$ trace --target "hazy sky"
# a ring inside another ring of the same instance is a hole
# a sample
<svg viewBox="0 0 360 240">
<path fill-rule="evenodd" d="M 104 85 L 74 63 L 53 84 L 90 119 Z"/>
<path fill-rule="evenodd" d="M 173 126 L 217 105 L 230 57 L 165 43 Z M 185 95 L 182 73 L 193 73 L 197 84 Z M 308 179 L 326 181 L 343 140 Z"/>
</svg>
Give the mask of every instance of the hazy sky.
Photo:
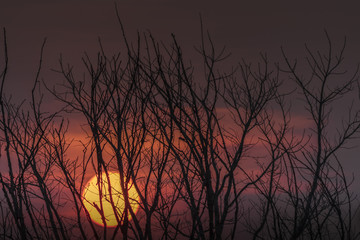
<svg viewBox="0 0 360 240">
<path fill-rule="evenodd" d="M 130 38 L 136 36 L 136 32 L 150 30 L 156 38 L 165 42 L 170 40 L 170 33 L 174 33 L 183 46 L 190 51 L 194 45 L 199 43 L 200 35 L 199 31 L 200 27 L 199 15 L 201 14 L 205 26 L 210 32 L 216 44 L 220 46 L 225 45 L 232 54 L 230 61 L 234 64 L 242 58 L 253 61 L 257 59 L 260 52 L 268 52 L 270 60 L 278 61 L 280 54 L 280 46 L 284 47 L 291 57 L 303 59 L 304 55 L 304 42 L 315 49 L 323 48 L 326 42 L 324 36 L 324 28 L 328 31 L 335 44 L 340 44 L 345 35 L 348 39 L 347 50 L 345 56 L 348 69 L 353 70 L 360 61 L 360 14 L 358 1 L 242 1 L 238 0 L 230 1 L 188 0 L 184 1 L 164 0 L 129 1 L 116 1 L 122 21 Z M 50 84 L 57 79 L 50 69 L 57 68 L 57 62 L 61 53 L 66 61 L 76 65 L 84 52 L 95 53 L 98 49 L 98 37 L 100 37 L 106 50 L 110 52 L 121 45 L 120 28 L 115 16 L 114 1 L 104 0 L 71 0 L 41 1 L 0 1 L 0 27 L 5 27 L 8 35 L 8 44 L 10 57 L 9 76 L 9 82 L 6 87 L 7 91 L 17 97 L 24 96 L 30 90 L 38 62 L 40 46 L 45 36 L 48 39 L 44 55 L 45 59 L 43 75 L 44 80 Z M 357 156 L 359 151 L 355 149 L 347 154 L 349 160 L 344 165 L 356 172 L 360 165 Z"/>
<path fill-rule="evenodd" d="M 359 9 L 355 1 L 342 2 L 338 1 L 266 1 L 193 1 L 187 0 L 183 1 L 163 0 L 129 1 L 117 1 L 119 11 L 129 36 L 135 36 L 137 31 L 151 30 L 155 37 L 164 41 L 170 40 L 170 33 L 175 33 L 181 44 L 190 48 L 199 43 L 199 14 L 201 14 L 206 28 L 209 30 L 216 44 L 220 46 L 225 45 L 232 53 L 234 63 L 242 57 L 252 60 L 256 60 L 259 52 L 268 52 L 271 59 L 278 60 L 280 46 L 283 46 L 296 56 L 301 57 L 305 41 L 311 46 L 318 47 L 325 43 L 323 31 L 325 28 L 336 42 L 341 40 L 346 35 L 348 39 L 348 46 L 347 59 L 354 63 L 359 63 L 360 37 L 359 25 L 360 21 Z M 35 71 L 41 43 L 44 37 L 48 38 L 46 49 L 46 65 L 54 68 L 61 52 L 65 59 L 75 63 L 82 55 L 84 51 L 94 52 L 98 49 L 97 40 L 100 36 L 106 49 L 116 49 L 120 42 L 119 25 L 116 20 L 114 1 L 106 0 L 76 0 L 38 1 L 1 1 L 0 6 L 0 26 L 7 28 L 11 64 L 10 73 L 19 81 L 26 84 L 29 74 Z"/>
</svg>

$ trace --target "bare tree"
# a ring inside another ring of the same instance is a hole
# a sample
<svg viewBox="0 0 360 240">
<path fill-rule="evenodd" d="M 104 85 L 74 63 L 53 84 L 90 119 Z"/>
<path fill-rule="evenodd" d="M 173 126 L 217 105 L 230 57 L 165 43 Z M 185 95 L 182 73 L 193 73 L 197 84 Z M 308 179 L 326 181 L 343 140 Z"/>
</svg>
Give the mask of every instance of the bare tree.
<svg viewBox="0 0 360 240">
<path fill-rule="evenodd" d="M 229 59 L 224 49 L 217 50 L 209 34 L 201 28 L 201 44 L 196 49 L 203 64 L 201 72 L 192 65 L 173 34 L 169 45 L 159 42 L 149 33 L 138 34 L 136 43 L 129 42 L 120 20 L 124 46 L 120 53 L 107 54 L 99 40 L 99 51 L 94 58 L 87 54 L 82 58 L 85 72 L 80 78 L 74 67 L 60 59 L 58 72 L 65 81 L 57 86 L 44 86 L 62 104 L 58 111 L 47 113 L 42 110 L 43 91 L 39 81 L 43 47 L 30 101 L 25 100 L 23 105 L 14 105 L 4 90 L 7 76 L 8 60 L 6 35 L 4 30 L 5 63 L 1 75 L 0 105 L 1 109 L 0 130 L 1 142 L 8 168 L 0 171 L 0 181 L 3 195 L 0 202 L 1 224 L 0 232 L 3 238 L 38 239 L 46 238 L 65 239 L 76 237 L 84 239 L 103 239 L 120 237 L 126 239 L 237 239 L 241 229 L 248 232 L 253 239 L 355 239 L 360 236 L 353 228 L 353 196 L 349 188 L 351 180 L 343 168 L 338 153 L 356 137 L 360 127 L 359 112 L 355 104 L 350 106 L 340 128 L 333 130 L 333 104 L 352 93 L 357 81 L 357 72 L 347 80 L 341 69 L 345 45 L 335 54 L 328 34 L 328 50 L 325 54 L 306 49 L 310 76 L 307 80 L 284 52 L 285 70 L 276 64 L 271 64 L 265 54 L 260 56 L 260 62 L 254 66 L 243 59 L 231 72 L 223 72 L 221 64 Z M 299 135 L 292 118 L 291 95 L 283 90 L 282 79 L 292 79 L 302 98 L 314 126 Z M 99 199 L 109 201 L 118 226 L 108 228 L 106 218 L 107 213 L 101 201 L 96 203 L 84 198 L 85 181 L 96 174 Z M 84 139 L 69 139 L 68 130 L 72 116 L 79 113 L 83 118 Z M 103 226 L 94 224 L 84 202 L 94 206 L 101 215 Z M 104 183 L 102 179 L 109 181 L 113 171 L 120 175 L 120 190 Z M 81 147 L 80 155 L 68 157 L 67 152 L 76 144 Z M 63 208 L 73 208 L 75 217 L 71 218 L 62 213 Z M 124 209 L 119 210 L 116 200 L 119 196 L 124 202 Z M 140 198 L 134 199 L 129 189 L 134 188 Z M 139 210 L 133 205 L 132 201 L 138 201 Z"/>
<path fill-rule="evenodd" d="M 327 52 L 313 51 L 306 46 L 306 51 L 308 55 L 306 59 L 309 70 L 309 79 L 297 71 L 297 62 L 291 62 L 283 50 L 283 54 L 287 68 L 285 71 L 296 84 L 304 101 L 304 105 L 312 122 L 312 127 L 294 142 L 297 137 L 292 134 L 286 136 L 281 144 L 283 155 L 276 165 L 275 175 L 271 175 L 271 181 L 262 181 L 257 187 L 261 200 L 259 205 L 253 206 L 258 209 L 261 225 L 255 224 L 253 229 L 254 238 L 279 239 L 328 239 L 332 238 L 345 239 L 355 239 L 356 235 L 352 235 L 352 221 L 353 217 L 352 204 L 354 198 L 349 189 L 351 181 L 342 167 L 342 161 L 338 157 L 339 152 L 349 146 L 350 141 L 356 138 L 360 126 L 359 111 L 354 102 L 349 106 L 342 118 L 335 116 L 338 110 L 333 108 L 334 104 L 346 97 L 351 97 L 357 81 L 357 70 L 349 77 L 343 69 L 342 65 L 344 58 L 345 43 L 337 53 L 327 33 L 326 34 L 328 45 Z M 269 152 L 274 155 L 278 150 L 271 148 Z M 341 122 L 340 126 L 334 122 Z"/>
<path fill-rule="evenodd" d="M 40 92 L 39 100 L 36 93 L 39 83 L 39 77 L 42 61 L 42 54 L 45 42 L 42 44 L 39 66 L 31 93 L 31 100 L 29 109 L 22 105 L 15 105 L 5 95 L 4 87 L 6 82 L 8 63 L 8 59 L 6 37 L 6 33 L 4 29 L 5 65 L 2 75 L 0 97 L 1 117 L 0 124 L 2 145 L 5 147 L 5 154 L 4 158 L 7 162 L 7 172 L 0 173 L 0 181 L 6 203 L 12 217 L 9 221 L 12 223 L 8 229 L 4 230 L 5 236 L 12 232 L 17 238 L 28 239 L 46 237 L 60 239 L 69 239 L 63 219 L 59 214 L 58 210 L 60 206 L 57 199 L 60 190 L 54 180 L 54 164 L 52 152 L 48 145 L 48 139 L 51 131 L 56 130 L 58 112 L 47 114 L 41 111 L 42 96 Z"/>
</svg>

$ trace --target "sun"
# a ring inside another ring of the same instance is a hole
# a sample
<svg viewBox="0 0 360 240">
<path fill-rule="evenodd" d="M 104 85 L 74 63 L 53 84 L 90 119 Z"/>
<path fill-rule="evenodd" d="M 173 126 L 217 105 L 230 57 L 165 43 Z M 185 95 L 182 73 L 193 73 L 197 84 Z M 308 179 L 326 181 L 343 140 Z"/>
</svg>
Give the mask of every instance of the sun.
<svg viewBox="0 0 360 240">
<path fill-rule="evenodd" d="M 102 174 L 101 181 L 99 181 L 102 185 L 101 190 L 102 195 L 98 194 L 100 193 L 98 184 L 98 176 L 96 175 L 89 180 L 84 189 L 82 194 L 82 198 L 84 206 L 89 213 L 91 220 L 97 224 L 104 226 L 104 220 L 107 227 L 114 227 L 118 225 L 117 215 L 120 220 L 124 218 L 123 214 L 125 206 L 125 202 L 124 201 L 120 183 L 120 174 L 115 172 L 109 172 L 108 174 L 109 178 L 110 184 L 109 184 L 105 173 Z M 128 185 L 128 190 L 131 209 L 136 213 L 139 207 L 139 196 L 135 188 L 131 182 Z M 111 194 L 112 198 L 114 204 L 111 204 L 111 200 L 110 196 L 109 185 L 110 185 Z M 101 212 L 101 202 L 102 204 L 103 214 L 105 219 L 103 220 Z M 128 219 L 131 220 L 131 216 L 129 212 Z"/>
</svg>

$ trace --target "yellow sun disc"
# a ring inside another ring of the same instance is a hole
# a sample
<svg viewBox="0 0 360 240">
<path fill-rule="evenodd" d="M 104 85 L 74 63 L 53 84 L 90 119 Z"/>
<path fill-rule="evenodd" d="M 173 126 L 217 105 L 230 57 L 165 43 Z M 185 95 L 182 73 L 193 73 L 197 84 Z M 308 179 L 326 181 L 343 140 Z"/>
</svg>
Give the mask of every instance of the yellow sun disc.
<svg viewBox="0 0 360 240">
<path fill-rule="evenodd" d="M 104 172 L 102 175 L 99 188 L 97 175 L 90 179 L 83 191 L 82 195 L 83 199 L 83 203 L 89 214 L 93 222 L 100 225 L 104 225 L 105 220 L 107 227 L 114 227 L 118 225 L 117 216 L 120 222 L 122 222 L 124 217 L 123 211 L 124 213 L 125 204 L 121 188 L 120 181 L 120 177 L 119 173 L 111 172 L 109 174 L 110 185 L 108 182 L 106 174 Z M 128 189 L 130 206 L 135 213 L 138 209 L 139 205 L 139 197 L 137 191 L 130 181 L 128 185 Z M 131 221 L 131 216 L 129 211 L 128 218 Z M 103 221 L 102 214 L 105 219 Z M 110 192 L 109 189 L 109 184 L 110 186 Z"/>
</svg>

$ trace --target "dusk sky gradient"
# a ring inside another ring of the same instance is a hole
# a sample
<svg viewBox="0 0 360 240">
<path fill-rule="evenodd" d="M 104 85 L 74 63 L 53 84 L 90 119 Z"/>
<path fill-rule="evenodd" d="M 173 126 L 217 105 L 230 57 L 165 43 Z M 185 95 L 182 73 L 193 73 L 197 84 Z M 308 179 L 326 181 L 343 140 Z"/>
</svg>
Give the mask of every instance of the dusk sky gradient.
<svg viewBox="0 0 360 240">
<path fill-rule="evenodd" d="M 279 1 L 272 2 L 264 1 L 188 1 L 150 1 L 117 1 L 119 13 L 129 37 L 136 37 L 136 33 L 150 30 L 157 39 L 166 42 L 171 40 L 170 34 L 174 33 L 183 47 L 192 51 L 192 46 L 199 45 L 200 35 L 200 26 L 199 15 L 201 14 L 206 29 L 208 29 L 214 41 L 219 47 L 226 46 L 232 56 L 229 62 L 234 65 L 242 58 L 252 61 L 258 61 L 260 52 L 267 52 L 271 61 L 279 61 L 281 55 L 280 50 L 281 45 L 288 51 L 291 57 L 304 58 L 304 42 L 315 49 L 325 44 L 324 28 L 328 31 L 334 42 L 340 45 L 345 35 L 348 39 L 346 59 L 350 64 L 349 69 L 353 68 L 359 62 L 360 36 L 358 25 L 360 18 L 356 1 L 348 1 L 341 4 L 336 1 L 303 1 L 299 2 Z M 84 52 L 95 53 L 98 49 L 98 38 L 100 37 L 106 50 L 111 51 L 120 49 L 121 40 L 120 29 L 116 17 L 114 6 L 114 1 L 87 1 L 83 0 L 71 1 L 39 1 L 12 1 L 2 2 L 0 6 L 0 26 L 7 28 L 10 59 L 9 75 L 16 80 L 9 87 L 9 91 L 16 89 L 20 81 L 22 86 L 31 86 L 32 82 L 31 78 L 38 64 L 40 46 L 44 38 L 48 39 L 45 50 L 45 57 L 44 74 L 51 68 L 56 68 L 60 53 L 67 62 L 74 64 L 78 63 Z"/>
<path fill-rule="evenodd" d="M 324 30 L 328 32 L 335 46 L 340 47 L 345 36 L 347 37 L 347 47 L 345 53 L 345 67 L 351 74 L 360 62 L 360 3 L 356 1 L 258 1 L 241 1 L 237 0 L 225 1 L 185 0 L 181 1 L 167 0 L 129 1 L 116 1 L 120 16 L 130 39 L 135 39 L 137 32 L 150 31 L 158 41 L 171 42 L 171 33 L 174 33 L 189 59 L 194 59 L 192 63 L 197 64 L 193 47 L 200 44 L 200 14 L 206 29 L 210 32 L 216 47 L 226 46 L 231 55 L 225 62 L 234 65 L 243 58 L 254 63 L 259 60 L 259 53 L 267 53 L 271 62 L 282 62 L 280 48 L 283 47 L 291 59 L 297 58 L 303 62 L 305 55 L 304 46 L 305 42 L 313 49 L 326 49 L 326 41 Z M 50 86 L 61 81 L 61 76 L 50 69 L 59 69 L 58 61 L 61 54 L 64 61 L 82 69 L 81 58 L 85 52 L 95 54 L 99 49 L 98 38 L 100 38 L 107 53 L 122 49 L 122 41 L 119 24 L 116 18 L 114 1 L 106 0 L 64 0 L 44 1 L 35 1 L 1 1 L 0 6 L 0 28 L 6 27 L 8 40 L 9 62 L 8 81 L 5 88 L 8 95 L 13 95 L 16 100 L 20 101 L 30 93 L 37 69 L 41 45 L 45 36 L 47 40 L 44 56 L 44 63 L 41 78 Z M 356 139 L 353 143 L 354 148 L 341 155 L 346 171 L 354 173 L 355 181 L 352 190 L 360 195 L 360 139 Z M 303 119 L 301 103 L 296 103 L 296 94 L 294 94 L 294 116 Z M 1 55 L 4 40 L 0 37 Z M 52 101 L 44 103 L 51 108 Z M 351 102 L 341 102 L 346 105 Z"/>
</svg>

